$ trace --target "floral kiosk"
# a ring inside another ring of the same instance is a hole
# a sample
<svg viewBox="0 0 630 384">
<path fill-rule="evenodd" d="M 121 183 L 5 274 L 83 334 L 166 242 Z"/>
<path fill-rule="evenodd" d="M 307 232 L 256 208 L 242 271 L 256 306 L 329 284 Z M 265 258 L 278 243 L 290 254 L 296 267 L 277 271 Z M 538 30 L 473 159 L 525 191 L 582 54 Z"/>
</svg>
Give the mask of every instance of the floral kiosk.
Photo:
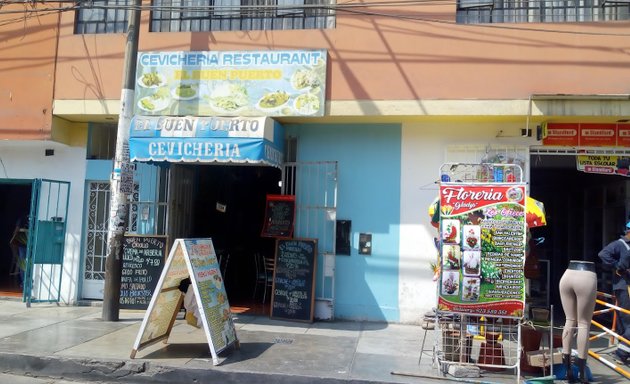
<svg viewBox="0 0 630 384">
<path fill-rule="evenodd" d="M 439 259 L 437 277 L 437 330 L 435 359 L 444 373 L 451 364 L 473 365 L 488 370 L 516 369 L 518 381 L 520 374 L 520 324 L 525 309 L 525 284 L 524 269 L 526 246 L 526 187 L 522 180 L 522 168 L 513 164 L 472 164 L 448 163 L 440 167 L 438 239 Z"/>
</svg>

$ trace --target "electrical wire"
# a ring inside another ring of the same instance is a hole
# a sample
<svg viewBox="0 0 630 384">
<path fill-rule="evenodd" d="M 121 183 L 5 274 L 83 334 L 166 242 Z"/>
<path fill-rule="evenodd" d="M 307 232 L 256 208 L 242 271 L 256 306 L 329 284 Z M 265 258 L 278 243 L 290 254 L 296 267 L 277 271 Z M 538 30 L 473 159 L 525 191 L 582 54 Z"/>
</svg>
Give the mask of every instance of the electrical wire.
<svg viewBox="0 0 630 384">
<path fill-rule="evenodd" d="M 272 4 L 260 4 L 232 6 L 228 5 L 178 6 L 150 5 L 143 5 L 139 6 L 119 4 L 111 5 L 104 0 L 79 1 L 73 0 L 42 0 L 35 3 L 29 1 L 11 0 L 0 1 L 0 15 L 22 13 L 25 17 L 29 14 L 44 15 L 56 12 L 76 11 L 82 9 L 123 10 L 137 9 L 141 11 L 159 12 L 206 13 L 215 12 L 227 15 L 216 18 L 220 20 L 241 18 L 240 12 L 254 13 L 256 11 L 276 10 L 281 11 L 285 14 L 293 10 L 297 13 L 306 10 L 314 11 L 337 12 L 365 16 L 372 16 L 402 20 L 470 27 L 500 29 L 578 35 L 603 36 L 630 36 L 630 33 L 620 33 L 598 32 L 554 29 L 547 26 L 559 23 L 540 23 L 535 27 L 527 27 L 513 23 L 504 23 L 464 24 L 453 21 L 427 17 L 422 15 L 412 15 L 400 13 L 388 13 L 376 11 L 365 10 L 370 8 L 399 7 L 445 4 L 457 4 L 452 0 L 401 0 L 389 2 L 358 3 L 352 2 L 347 2 L 335 4 L 306 4 L 283 6 Z M 73 5 L 66 7 L 53 7 L 16 10 L 6 10 L 1 7 L 11 4 L 31 5 L 40 3 L 72 3 Z M 6 25 L 16 22 L 23 22 L 24 18 L 18 18 L 0 21 L 0 26 Z M 105 5 L 98 5 L 101 1 Z M 86 8 L 85 3 L 91 5 Z M 235 15 L 230 15 L 232 10 Z"/>
</svg>

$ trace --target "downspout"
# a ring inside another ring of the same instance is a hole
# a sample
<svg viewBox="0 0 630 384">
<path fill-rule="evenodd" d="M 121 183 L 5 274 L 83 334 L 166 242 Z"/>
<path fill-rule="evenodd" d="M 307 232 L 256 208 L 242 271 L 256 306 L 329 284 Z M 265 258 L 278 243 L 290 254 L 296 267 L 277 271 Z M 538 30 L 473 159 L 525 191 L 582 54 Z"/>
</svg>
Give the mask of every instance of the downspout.
<svg viewBox="0 0 630 384">
<path fill-rule="evenodd" d="M 58 16 L 56 37 L 56 41 L 54 57 L 53 68 L 53 72 L 52 89 L 50 107 L 50 139 L 53 140 L 53 109 L 56 91 L 56 77 L 58 61 L 59 49 L 60 41 L 61 19 L 62 12 L 58 12 Z M 61 9 L 62 4 L 59 2 L 59 6 Z"/>
<path fill-rule="evenodd" d="M 526 125 L 525 129 L 526 129 L 524 137 L 525 136 L 529 137 L 531 136 L 530 125 L 530 119 L 532 111 L 533 95 L 530 94 L 528 104 L 528 109 L 526 119 Z"/>
</svg>

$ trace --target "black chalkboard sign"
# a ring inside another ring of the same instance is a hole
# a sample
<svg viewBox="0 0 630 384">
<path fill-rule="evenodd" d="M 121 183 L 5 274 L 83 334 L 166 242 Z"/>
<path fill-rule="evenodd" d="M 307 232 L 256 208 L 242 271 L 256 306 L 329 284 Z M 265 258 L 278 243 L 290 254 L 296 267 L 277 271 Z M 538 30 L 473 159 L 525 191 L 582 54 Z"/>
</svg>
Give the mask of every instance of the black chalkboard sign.
<svg viewBox="0 0 630 384">
<path fill-rule="evenodd" d="M 271 317 L 308 322 L 313 322 L 314 304 L 314 292 L 317 263 L 317 239 L 276 239 L 275 268 L 273 281 L 271 305 Z"/>
<path fill-rule="evenodd" d="M 295 196 L 291 195 L 267 195 L 265 218 L 261 235 L 263 237 L 287 238 L 291 238 L 293 234 L 295 211 Z"/>
<path fill-rule="evenodd" d="M 120 308 L 129 309 L 146 309 L 150 302 L 162 271 L 165 260 L 167 239 L 166 236 L 153 236 L 131 235 L 124 237 L 122 247 L 122 268 L 121 275 Z"/>
</svg>

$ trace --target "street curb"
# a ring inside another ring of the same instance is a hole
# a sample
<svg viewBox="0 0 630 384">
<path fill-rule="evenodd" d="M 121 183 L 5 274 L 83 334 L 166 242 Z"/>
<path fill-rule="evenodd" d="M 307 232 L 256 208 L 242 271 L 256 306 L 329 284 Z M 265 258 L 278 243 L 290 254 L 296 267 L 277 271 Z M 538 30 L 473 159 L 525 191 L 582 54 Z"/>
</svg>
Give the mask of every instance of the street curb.
<svg viewBox="0 0 630 384">
<path fill-rule="evenodd" d="M 305 384 L 309 383 L 326 384 L 368 384 L 391 383 L 385 382 L 347 378 L 332 378 L 273 373 L 226 371 L 222 370 L 165 366 L 145 361 L 103 360 L 62 357 L 48 357 L 0 352 L 0 371 L 4 373 L 58 379 L 88 381 L 112 381 L 133 384 L 194 384 L 214 382 L 229 384 L 266 384 L 270 383 L 279 384 Z"/>
</svg>

